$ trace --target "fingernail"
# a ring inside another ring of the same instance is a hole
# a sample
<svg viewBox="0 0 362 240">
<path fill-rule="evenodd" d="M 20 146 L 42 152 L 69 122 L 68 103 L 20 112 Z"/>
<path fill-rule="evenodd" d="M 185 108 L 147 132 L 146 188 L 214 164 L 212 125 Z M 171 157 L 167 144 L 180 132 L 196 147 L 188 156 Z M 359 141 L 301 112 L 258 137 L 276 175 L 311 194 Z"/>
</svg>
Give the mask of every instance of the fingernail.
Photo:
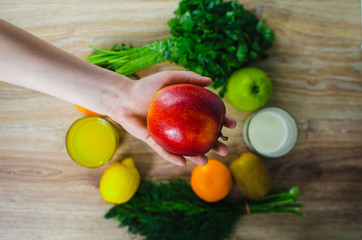
<svg viewBox="0 0 362 240">
<path fill-rule="evenodd" d="M 210 85 L 212 81 L 211 78 L 207 77 L 203 77 L 204 82 L 205 81 L 208 81 L 209 83 Z"/>
</svg>

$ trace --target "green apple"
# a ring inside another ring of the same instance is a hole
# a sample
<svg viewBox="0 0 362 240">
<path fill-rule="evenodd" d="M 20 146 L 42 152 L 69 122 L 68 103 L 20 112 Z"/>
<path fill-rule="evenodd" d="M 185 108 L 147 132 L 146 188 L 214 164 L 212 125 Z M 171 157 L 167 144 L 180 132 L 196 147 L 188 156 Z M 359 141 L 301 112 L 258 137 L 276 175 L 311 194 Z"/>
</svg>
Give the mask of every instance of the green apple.
<svg viewBox="0 0 362 240">
<path fill-rule="evenodd" d="M 225 95 L 227 99 L 233 106 L 242 111 L 252 112 L 258 109 L 266 104 L 270 98 L 272 94 L 273 90 L 272 82 L 268 76 L 265 72 L 258 68 L 252 67 L 246 67 L 241 69 L 234 72 L 230 77 L 228 81 L 227 89 Z"/>
</svg>

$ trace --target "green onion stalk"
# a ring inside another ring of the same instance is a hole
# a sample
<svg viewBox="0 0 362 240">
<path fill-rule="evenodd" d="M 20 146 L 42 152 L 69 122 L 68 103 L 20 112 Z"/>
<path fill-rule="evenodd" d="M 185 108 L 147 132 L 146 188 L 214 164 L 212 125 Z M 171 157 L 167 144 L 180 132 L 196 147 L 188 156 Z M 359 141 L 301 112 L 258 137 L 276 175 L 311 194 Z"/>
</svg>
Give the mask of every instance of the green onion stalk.
<svg viewBox="0 0 362 240">
<path fill-rule="evenodd" d="M 268 195 L 257 200 L 233 201 L 227 199 L 214 203 L 209 203 L 202 200 L 196 196 L 191 187 L 186 181 L 179 179 L 172 179 L 165 181 L 146 181 L 142 182 L 139 189 L 129 202 L 113 206 L 105 215 L 106 219 L 114 218 L 120 223 L 119 227 L 128 227 L 128 231 L 134 234 L 139 234 L 149 240 L 182 240 L 186 239 L 191 240 L 220 240 L 230 238 L 237 223 L 243 215 L 273 213 L 289 213 L 304 217 L 304 213 L 300 209 L 304 205 L 301 203 L 296 203 L 300 196 L 298 187 L 292 187 L 282 192 Z"/>
<path fill-rule="evenodd" d="M 168 49 L 170 39 L 166 39 L 166 40 L 154 42 L 146 45 L 135 48 L 117 44 L 113 46 L 112 50 L 107 50 L 91 45 L 90 47 L 98 52 L 88 56 L 87 60 L 92 63 L 96 65 L 100 66 L 124 75 L 131 75 L 139 70 L 167 60 L 166 54 L 165 54 Z"/>
<path fill-rule="evenodd" d="M 97 52 L 88 55 L 87 60 L 92 63 L 128 76 L 142 69 L 167 60 L 184 67 L 189 70 L 211 78 L 213 89 L 219 89 L 219 96 L 223 96 L 226 90 L 228 77 L 235 71 L 255 61 L 262 60 L 268 57 L 267 50 L 272 47 L 275 38 L 273 29 L 266 26 L 266 21 L 258 19 L 255 14 L 245 10 L 243 6 L 236 1 L 210 0 L 181 0 L 175 13 L 175 17 L 167 21 L 172 37 L 137 47 L 127 46 L 123 44 L 116 44 L 109 50 L 94 46 L 89 46 Z"/>
</svg>

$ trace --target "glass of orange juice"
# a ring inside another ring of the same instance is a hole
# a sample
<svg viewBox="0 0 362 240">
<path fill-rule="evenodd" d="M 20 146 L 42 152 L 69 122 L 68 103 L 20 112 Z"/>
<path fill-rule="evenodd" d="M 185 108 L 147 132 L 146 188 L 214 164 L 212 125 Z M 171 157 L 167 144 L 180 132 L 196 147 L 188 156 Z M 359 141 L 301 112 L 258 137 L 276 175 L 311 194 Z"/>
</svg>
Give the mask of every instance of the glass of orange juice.
<svg viewBox="0 0 362 240">
<path fill-rule="evenodd" d="M 100 117 L 88 116 L 77 120 L 72 124 L 68 131 L 66 138 L 66 145 L 68 153 L 72 160 L 84 167 L 93 168 L 99 167 L 111 160 L 119 145 L 119 135 L 117 129 L 110 122 L 105 119 Z"/>
</svg>

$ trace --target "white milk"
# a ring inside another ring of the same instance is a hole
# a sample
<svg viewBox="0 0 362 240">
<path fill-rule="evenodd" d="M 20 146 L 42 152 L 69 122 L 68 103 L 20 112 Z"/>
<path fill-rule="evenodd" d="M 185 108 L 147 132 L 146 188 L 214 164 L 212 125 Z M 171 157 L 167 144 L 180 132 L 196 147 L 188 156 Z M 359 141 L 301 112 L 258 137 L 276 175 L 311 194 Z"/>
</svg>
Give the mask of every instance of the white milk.
<svg viewBox="0 0 362 240">
<path fill-rule="evenodd" d="M 291 151 L 295 144 L 297 139 L 298 131 L 296 123 L 293 117 L 289 113 L 282 109 L 273 107 L 265 108 L 256 112 L 249 117 L 246 121 L 243 128 L 243 134 L 244 140 L 248 147 L 260 154 L 269 157 L 279 157 L 284 155 Z"/>
</svg>

